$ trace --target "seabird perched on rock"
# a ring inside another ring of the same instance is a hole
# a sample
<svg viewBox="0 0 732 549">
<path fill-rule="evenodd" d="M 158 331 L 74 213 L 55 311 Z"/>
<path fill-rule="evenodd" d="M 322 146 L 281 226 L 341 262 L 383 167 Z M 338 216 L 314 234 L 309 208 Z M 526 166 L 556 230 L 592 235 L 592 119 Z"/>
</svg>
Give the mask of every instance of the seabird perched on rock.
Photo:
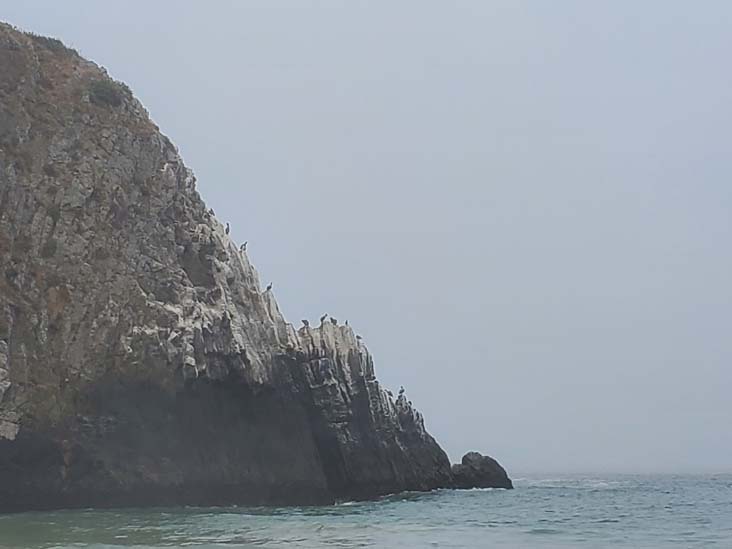
<svg viewBox="0 0 732 549">
<path fill-rule="evenodd" d="M 304 327 L 309 327 L 309 321 L 305 319 L 301 320 L 301 321 Z"/>
<path fill-rule="evenodd" d="M 338 320 L 332 317 L 331 318 L 331 323 L 335 326 L 339 325 L 338 324 Z"/>
<path fill-rule="evenodd" d="M 230 225 L 228 221 L 226 224 L 225 230 L 225 234 L 228 235 L 230 232 Z"/>
<path fill-rule="evenodd" d="M 321 325 L 323 323 L 328 316 L 327 312 L 325 315 L 324 313 L 324 315 L 320 317 L 320 319 Z"/>
<path fill-rule="evenodd" d="M 356 339 L 360 341 L 362 338 L 360 335 L 356 335 Z"/>
<path fill-rule="evenodd" d="M 345 326 L 349 326 L 349 323 L 347 319 L 345 322 Z"/>
<path fill-rule="evenodd" d="M 266 287 L 266 291 L 268 292 L 272 290 L 273 283 L 271 283 Z"/>
<path fill-rule="evenodd" d="M 403 386 L 400 386 L 399 395 L 400 395 L 404 394 L 405 390 Z"/>
<path fill-rule="evenodd" d="M 245 241 L 240 247 L 240 252 L 245 252 L 247 248 L 248 241 Z"/>
</svg>

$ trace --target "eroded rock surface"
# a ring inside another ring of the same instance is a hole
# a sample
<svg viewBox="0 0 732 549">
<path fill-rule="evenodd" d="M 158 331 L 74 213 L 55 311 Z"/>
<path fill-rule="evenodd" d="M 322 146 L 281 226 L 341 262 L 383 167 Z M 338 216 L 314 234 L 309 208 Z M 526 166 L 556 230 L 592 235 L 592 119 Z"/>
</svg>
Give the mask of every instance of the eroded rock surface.
<svg viewBox="0 0 732 549">
<path fill-rule="evenodd" d="M 394 399 L 376 381 L 371 355 L 349 328 L 328 322 L 296 332 L 283 318 L 272 293 L 261 288 L 257 272 L 198 195 L 194 176 L 127 88 L 55 40 L 24 34 L 0 23 L 0 511 L 57 507 L 192 503 L 326 503 L 338 498 L 361 498 L 408 489 L 422 490 L 451 485 L 452 475 L 446 455 L 425 429 L 422 417 L 403 396 Z"/>
</svg>

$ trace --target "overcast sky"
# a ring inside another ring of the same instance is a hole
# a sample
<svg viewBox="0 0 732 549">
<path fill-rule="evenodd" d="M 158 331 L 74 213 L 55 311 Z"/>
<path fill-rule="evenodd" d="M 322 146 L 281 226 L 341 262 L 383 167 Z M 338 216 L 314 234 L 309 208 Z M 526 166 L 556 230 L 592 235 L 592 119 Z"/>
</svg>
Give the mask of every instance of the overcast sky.
<svg viewBox="0 0 732 549">
<path fill-rule="evenodd" d="M 495 455 L 511 472 L 616 471 L 731 471 L 732 463 L 732 3 L 725 1 L 567 1 L 195 2 L 54 2 L 2 2 L 0 18 L 27 30 L 58 37 L 129 84 L 196 173 L 201 194 L 238 241 L 245 241 L 265 283 L 271 281 L 284 313 L 295 324 L 327 312 L 357 328 L 374 354 L 379 378 L 392 389 L 402 384 L 453 461 L 472 448 Z"/>
</svg>

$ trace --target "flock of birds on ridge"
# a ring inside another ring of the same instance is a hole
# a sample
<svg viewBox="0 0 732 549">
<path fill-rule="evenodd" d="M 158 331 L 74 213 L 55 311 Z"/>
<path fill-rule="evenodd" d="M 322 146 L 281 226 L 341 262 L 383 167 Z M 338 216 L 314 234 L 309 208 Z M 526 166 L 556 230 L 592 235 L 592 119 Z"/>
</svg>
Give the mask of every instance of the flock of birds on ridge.
<svg viewBox="0 0 732 549">
<path fill-rule="evenodd" d="M 245 241 L 240 247 L 239 249 L 241 253 L 246 252 L 248 241 Z M 322 327 L 329 315 L 326 313 L 320 317 L 320 323 Z M 338 320 L 330 316 L 330 321 L 334 326 L 338 326 Z M 225 231 L 226 235 L 229 235 L 230 231 L 230 225 L 227 221 Z M 301 321 L 304 327 L 309 327 L 310 325 L 308 320 L 304 319 Z M 270 282 L 266 288 L 265 292 L 269 292 L 272 290 L 273 284 Z M 398 393 L 400 397 L 406 392 L 402 385 Z M 359 335 L 355 335 L 357 340 L 361 340 L 363 338 Z M 394 395 L 387 389 L 387 393 L 391 396 Z M 349 326 L 348 320 L 345 321 L 345 326 Z M 213 211 L 212 209 L 208 211 L 213 215 Z M 409 405 L 411 406 L 411 401 L 409 401 Z"/>
<path fill-rule="evenodd" d="M 241 253 L 245 253 L 247 248 L 248 241 L 246 241 L 240 245 L 239 250 Z M 326 313 L 320 317 L 320 322 L 322 326 L 329 316 L 327 313 Z M 227 221 L 225 228 L 225 234 L 228 235 L 230 234 L 230 225 Z M 330 321 L 334 326 L 338 326 L 338 320 L 330 316 Z M 273 285 L 274 284 L 270 282 L 266 288 L 265 292 L 270 292 L 272 289 Z M 310 325 L 308 320 L 303 319 L 301 321 L 304 327 L 309 327 Z M 363 338 L 359 335 L 355 335 L 357 340 L 361 340 Z M 210 215 L 214 215 L 213 208 L 209 210 Z M 345 321 L 345 326 L 349 326 L 348 320 Z M 403 387 L 402 389 L 399 394 L 403 394 Z"/>
</svg>

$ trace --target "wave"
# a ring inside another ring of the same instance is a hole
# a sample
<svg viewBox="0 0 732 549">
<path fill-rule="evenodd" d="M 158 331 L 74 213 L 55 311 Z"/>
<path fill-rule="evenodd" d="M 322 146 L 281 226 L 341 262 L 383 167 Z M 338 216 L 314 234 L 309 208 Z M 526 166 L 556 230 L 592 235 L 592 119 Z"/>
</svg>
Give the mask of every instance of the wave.
<svg viewBox="0 0 732 549">
<path fill-rule="evenodd" d="M 544 528 L 533 528 L 529 530 L 526 533 L 531 534 L 545 535 L 550 534 L 559 534 L 563 533 L 563 531 L 558 529 Z"/>
<path fill-rule="evenodd" d="M 338 502 L 334 505 L 338 506 L 342 506 L 344 507 L 357 505 L 363 502 L 353 501 L 340 501 L 342 502 Z"/>
<path fill-rule="evenodd" d="M 551 478 L 539 479 L 526 478 L 514 479 L 514 483 L 517 487 L 532 488 L 546 488 L 551 489 L 555 488 L 568 489 L 611 490 L 621 488 L 627 485 L 627 482 L 622 480 L 614 480 L 599 478 L 554 477 Z"/>
</svg>

